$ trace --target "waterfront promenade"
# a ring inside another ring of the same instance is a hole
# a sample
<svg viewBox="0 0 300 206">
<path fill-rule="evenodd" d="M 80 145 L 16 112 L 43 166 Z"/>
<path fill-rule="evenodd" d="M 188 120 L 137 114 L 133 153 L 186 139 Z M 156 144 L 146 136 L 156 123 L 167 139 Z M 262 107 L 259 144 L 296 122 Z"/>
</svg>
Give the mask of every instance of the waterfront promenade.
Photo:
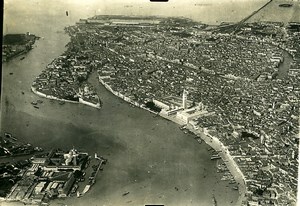
<svg viewBox="0 0 300 206">
<path fill-rule="evenodd" d="M 244 176 L 234 159 L 230 154 L 230 153 L 226 147 L 218 138 L 211 135 L 209 133 L 205 134 L 205 133 L 200 131 L 200 129 L 195 130 L 190 126 L 188 124 L 187 129 L 203 140 L 216 151 L 217 151 L 225 163 L 227 167 L 233 176 L 235 180 L 238 184 L 239 192 L 240 195 L 235 205 L 237 206 L 242 205 L 242 201 L 245 199 L 245 195 L 247 190 L 246 185 L 246 181 Z M 124 98 L 124 95 L 112 90 L 111 87 L 99 78 L 99 82 L 110 92 L 114 94 L 116 96 L 123 99 L 125 101 L 130 104 L 131 104 L 138 106 L 140 105 L 138 104 L 128 98 Z M 185 124 L 173 115 L 167 115 L 160 113 L 159 114 L 160 116 L 177 124 L 181 126 L 185 125 Z M 149 109 L 139 106 L 143 109 L 150 111 Z"/>
<path fill-rule="evenodd" d="M 94 104 L 90 102 L 85 101 L 81 98 L 80 97 L 78 103 L 77 101 L 73 101 L 64 99 L 60 99 L 60 98 L 49 95 L 44 94 L 38 91 L 32 86 L 31 87 L 31 91 L 37 95 L 41 97 L 55 100 L 62 101 L 62 102 L 75 103 L 75 104 L 80 103 L 93 107 L 99 109 L 101 108 L 100 104 Z"/>
<path fill-rule="evenodd" d="M 214 149 L 216 151 L 218 151 L 218 153 L 221 157 L 225 163 L 227 167 L 233 176 L 235 180 L 238 184 L 239 189 L 239 193 L 240 195 L 237 202 L 236 201 L 236 206 L 237 206 L 241 205 L 243 200 L 245 199 L 245 195 L 247 190 L 246 185 L 246 180 L 243 174 L 234 159 L 232 155 L 231 155 L 226 147 L 223 143 L 219 141 L 219 139 L 215 137 L 208 134 L 206 134 L 202 132 L 198 129 L 198 130 L 193 129 L 192 127 L 188 127 L 189 130 L 198 136 Z"/>
</svg>

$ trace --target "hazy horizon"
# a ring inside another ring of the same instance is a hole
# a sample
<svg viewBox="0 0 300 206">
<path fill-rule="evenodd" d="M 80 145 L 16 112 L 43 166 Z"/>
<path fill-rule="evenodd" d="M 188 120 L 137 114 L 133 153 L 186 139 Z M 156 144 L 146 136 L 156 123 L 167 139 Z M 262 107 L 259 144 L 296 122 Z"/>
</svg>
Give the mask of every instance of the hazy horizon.
<svg viewBox="0 0 300 206">
<path fill-rule="evenodd" d="M 51 24 L 64 22 L 70 25 L 73 24 L 81 18 L 87 18 L 96 15 L 133 15 L 175 17 L 185 17 L 197 21 L 210 24 L 219 24 L 223 22 L 239 21 L 267 2 L 267 0 L 254 0 L 250 1 L 244 0 L 225 0 L 221 1 L 213 0 L 191 0 L 187 1 L 171 0 L 167 3 L 152 3 L 147 0 L 139 0 L 139 2 L 131 0 L 122 1 L 120 0 L 113 1 L 103 0 L 89 0 L 85 1 L 75 0 L 68 0 L 64 1 L 58 0 L 49 1 L 43 0 L 31 0 L 27 1 L 17 0 L 6 0 L 4 3 L 4 26 L 3 33 L 24 32 L 24 29 L 31 28 L 30 24 L 35 24 L 38 26 L 41 22 L 46 23 L 51 27 Z M 69 11 L 69 17 L 66 16 L 65 11 Z M 29 18 L 24 19 L 25 15 Z"/>
</svg>

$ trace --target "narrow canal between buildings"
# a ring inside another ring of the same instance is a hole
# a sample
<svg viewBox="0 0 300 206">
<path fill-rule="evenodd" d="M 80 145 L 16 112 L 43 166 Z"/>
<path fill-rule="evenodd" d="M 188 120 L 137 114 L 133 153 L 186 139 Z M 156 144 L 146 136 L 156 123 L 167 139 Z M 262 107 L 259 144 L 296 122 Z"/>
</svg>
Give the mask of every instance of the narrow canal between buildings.
<svg viewBox="0 0 300 206">
<path fill-rule="evenodd" d="M 293 59 L 292 57 L 287 51 L 283 50 L 283 55 L 284 61 L 279 64 L 278 71 L 278 76 L 277 78 L 281 79 L 285 78 L 288 74 L 288 73 L 290 66 L 291 62 L 292 64 Z"/>
</svg>

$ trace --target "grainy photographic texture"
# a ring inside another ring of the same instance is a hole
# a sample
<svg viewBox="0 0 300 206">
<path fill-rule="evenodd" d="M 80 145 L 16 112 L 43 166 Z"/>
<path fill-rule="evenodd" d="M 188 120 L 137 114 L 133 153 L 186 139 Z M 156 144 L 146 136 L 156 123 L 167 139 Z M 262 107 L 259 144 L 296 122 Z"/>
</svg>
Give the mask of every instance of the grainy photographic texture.
<svg viewBox="0 0 300 206">
<path fill-rule="evenodd" d="M 300 72 L 300 1 L 282 0 L 200 0 L 157 2 L 146 0 L 26 0 L 4 0 L 4 11 L 2 57 L 0 175 L 0 205 L 46 205 L 135 206 L 152 205 L 181 206 L 282 205 L 296 205 L 298 181 L 298 168 Z"/>
</svg>

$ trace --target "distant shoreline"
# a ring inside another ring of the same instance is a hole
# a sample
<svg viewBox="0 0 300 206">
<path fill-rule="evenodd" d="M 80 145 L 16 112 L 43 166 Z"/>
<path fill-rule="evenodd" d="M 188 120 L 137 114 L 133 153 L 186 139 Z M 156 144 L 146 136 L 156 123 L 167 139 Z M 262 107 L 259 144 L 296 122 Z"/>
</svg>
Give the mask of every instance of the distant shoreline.
<svg viewBox="0 0 300 206">
<path fill-rule="evenodd" d="M 33 45 L 35 44 L 36 40 L 40 40 L 40 37 L 35 35 L 28 32 L 25 34 L 17 34 L 11 33 L 3 35 L 3 42 L 2 49 L 4 54 L 2 57 L 2 63 L 7 62 L 24 54 L 24 55 L 28 53 L 29 51 L 33 49 Z M 13 49 L 13 47 L 15 51 L 9 51 Z M 16 47 L 20 47 L 17 50 Z"/>
</svg>

